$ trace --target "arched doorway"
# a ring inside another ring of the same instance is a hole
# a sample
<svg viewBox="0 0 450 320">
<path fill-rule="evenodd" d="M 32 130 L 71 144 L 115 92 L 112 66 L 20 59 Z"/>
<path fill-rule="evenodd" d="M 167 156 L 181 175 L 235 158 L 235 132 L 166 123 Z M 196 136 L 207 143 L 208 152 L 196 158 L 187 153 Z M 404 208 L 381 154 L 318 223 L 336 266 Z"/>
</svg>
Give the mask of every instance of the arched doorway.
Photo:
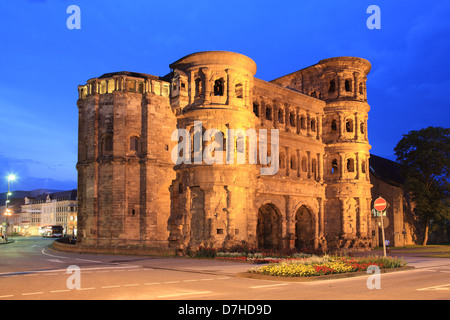
<svg viewBox="0 0 450 320">
<path fill-rule="evenodd" d="M 258 213 L 257 231 L 258 243 L 258 248 L 271 249 L 281 249 L 282 245 L 281 222 L 281 215 L 279 209 L 273 204 L 269 203 L 264 205 L 259 208 Z"/>
<path fill-rule="evenodd" d="M 295 215 L 296 222 L 295 226 L 296 232 L 296 236 L 295 247 L 300 250 L 304 248 L 312 248 L 314 245 L 314 236 L 315 232 L 314 227 L 314 218 L 311 212 L 307 208 L 306 206 L 301 206 L 297 211 Z"/>
</svg>

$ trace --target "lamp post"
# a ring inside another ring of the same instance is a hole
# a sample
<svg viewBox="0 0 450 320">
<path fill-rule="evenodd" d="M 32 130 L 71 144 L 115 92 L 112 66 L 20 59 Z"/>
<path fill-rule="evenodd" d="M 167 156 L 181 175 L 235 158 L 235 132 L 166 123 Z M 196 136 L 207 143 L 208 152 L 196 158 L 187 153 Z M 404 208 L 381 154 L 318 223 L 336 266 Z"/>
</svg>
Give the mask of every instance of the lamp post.
<svg viewBox="0 0 450 320">
<path fill-rule="evenodd" d="M 12 214 L 11 208 L 10 210 L 8 207 L 8 205 L 10 201 L 8 197 L 12 195 L 12 193 L 10 190 L 10 185 L 11 181 L 14 181 L 16 177 L 12 174 L 11 174 L 7 177 L 8 183 L 8 189 L 6 197 L 5 207 L 5 211 L 4 215 L 6 216 L 6 229 L 4 237 L 5 241 L 9 240 L 8 239 L 8 234 L 9 218 Z"/>
</svg>

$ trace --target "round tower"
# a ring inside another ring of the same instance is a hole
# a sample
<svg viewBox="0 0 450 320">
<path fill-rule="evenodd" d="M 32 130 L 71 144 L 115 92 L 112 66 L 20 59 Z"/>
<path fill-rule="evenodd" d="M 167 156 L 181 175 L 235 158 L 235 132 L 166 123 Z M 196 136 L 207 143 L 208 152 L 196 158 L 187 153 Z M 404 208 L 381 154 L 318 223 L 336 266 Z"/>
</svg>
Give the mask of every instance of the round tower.
<svg viewBox="0 0 450 320">
<path fill-rule="evenodd" d="M 172 246 L 182 250 L 189 248 L 196 250 L 199 246 L 212 247 L 230 246 L 252 238 L 248 222 L 252 211 L 252 196 L 255 192 L 257 166 L 249 162 L 247 130 L 256 128 L 258 118 L 254 115 L 252 99 L 253 77 L 256 72 L 256 64 L 250 58 L 238 53 L 218 51 L 192 53 L 171 64 L 172 74 L 171 106 L 177 116 L 178 130 L 172 138 L 178 139 L 179 145 L 172 153 L 176 174 L 176 178 L 171 185 L 171 216 L 169 220 L 170 237 L 169 241 Z"/>
<path fill-rule="evenodd" d="M 325 101 L 323 125 L 323 141 L 325 145 L 324 178 L 326 185 L 325 227 L 328 246 L 342 248 L 368 248 L 370 244 L 370 220 L 371 186 L 369 178 L 369 151 L 371 147 L 368 142 L 367 127 L 368 114 L 370 107 L 367 102 L 366 85 L 367 75 L 371 68 L 370 63 L 364 59 L 353 57 L 337 57 L 323 60 L 311 67 L 304 70 L 303 77 L 303 92 L 315 96 Z"/>
</svg>

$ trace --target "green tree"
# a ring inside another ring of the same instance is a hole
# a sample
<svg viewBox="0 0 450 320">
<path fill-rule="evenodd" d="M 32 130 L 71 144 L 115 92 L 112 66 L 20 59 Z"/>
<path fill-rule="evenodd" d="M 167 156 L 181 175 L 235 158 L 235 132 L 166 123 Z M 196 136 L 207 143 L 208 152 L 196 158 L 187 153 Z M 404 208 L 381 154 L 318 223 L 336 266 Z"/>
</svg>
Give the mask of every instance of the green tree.
<svg viewBox="0 0 450 320">
<path fill-rule="evenodd" d="M 423 245 L 427 244 L 430 225 L 436 226 L 450 219 L 450 128 L 434 127 L 429 127 L 419 130 L 414 130 L 403 136 L 394 149 L 397 159 L 402 164 L 402 171 L 405 181 L 405 188 L 410 194 L 415 205 L 414 212 L 424 224 L 424 232 Z"/>
</svg>

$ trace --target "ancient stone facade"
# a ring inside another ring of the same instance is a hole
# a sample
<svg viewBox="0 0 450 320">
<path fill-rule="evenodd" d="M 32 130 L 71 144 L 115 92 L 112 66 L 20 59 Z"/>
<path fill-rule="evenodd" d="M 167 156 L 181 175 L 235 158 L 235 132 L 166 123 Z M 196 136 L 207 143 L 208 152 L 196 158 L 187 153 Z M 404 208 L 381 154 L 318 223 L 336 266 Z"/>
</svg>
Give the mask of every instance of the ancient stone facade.
<svg viewBox="0 0 450 320">
<path fill-rule="evenodd" d="M 368 160 L 370 147 L 367 137 L 367 123 L 369 108 L 366 96 L 366 77 L 371 67 L 369 62 L 361 58 L 345 57 L 326 59 L 312 66 L 268 82 L 255 78 L 256 65 L 253 60 L 239 53 L 212 51 L 191 54 L 171 64 L 172 72 L 164 77 L 128 72 L 112 73 L 88 80 L 86 85 L 79 86 L 79 99 L 78 218 L 78 244 L 83 245 L 108 246 L 132 245 L 174 248 L 178 250 L 195 249 L 200 246 L 227 247 L 243 243 L 260 248 L 369 248 L 371 244 L 370 216 L 371 200 Z M 260 158 L 252 162 L 252 150 L 261 151 L 261 134 L 265 129 L 269 134 L 267 148 L 268 164 Z M 277 174 L 262 174 L 262 169 L 275 163 L 279 165 Z M 215 162 L 210 164 L 203 158 L 212 144 Z M 189 136 L 180 139 L 175 129 L 185 129 Z M 280 145 L 271 145 L 274 133 L 278 133 Z M 178 149 L 182 141 L 192 147 L 187 151 Z M 233 130 L 248 133 L 233 136 Z M 174 163 L 174 155 L 184 160 Z M 250 133 L 258 134 L 256 143 Z"/>
</svg>

